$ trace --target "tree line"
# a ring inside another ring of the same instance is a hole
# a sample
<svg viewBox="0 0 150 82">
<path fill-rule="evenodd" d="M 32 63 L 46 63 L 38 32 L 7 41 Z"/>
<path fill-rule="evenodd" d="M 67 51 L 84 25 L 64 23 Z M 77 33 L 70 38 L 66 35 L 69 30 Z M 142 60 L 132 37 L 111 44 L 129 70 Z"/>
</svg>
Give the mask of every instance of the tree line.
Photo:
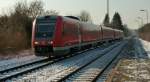
<svg viewBox="0 0 150 82">
<path fill-rule="evenodd" d="M 106 14 L 103 22 L 104 26 L 107 26 L 114 29 L 122 30 L 123 31 L 125 36 L 129 36 L 131 33 L 131 32 L 127 25 L 125 24 L 123 25 L 121 17 L 119 13 L 117 12 L 116 11 L 113 17 L 111 23 L 109 17 L 109 16 L 110 15 Z"/>
<path fill-rule="evenodd" d="M 8 12 L 1 15 L 0 16 L 0 39 L 1 37 L 0 44 L 0 52 L 11 50 L 15 51 L 18 50 L 26 49 L 31 48 L 31 42 L 32 24 L 33 20 L 38 16 L 53 15 L 59 15 L 59 12 L 58 12 L 54 10 L 48 10 L 44 9 L 44 3 L 40 0 L 35 0 L 27 3 L 27 1 L 25 0 L 24 1 L 20 1 L 15 4 L 12 8 L 9 8 Z M 78 17 L 82 20 L 80 21 L 88 22 L 92 22 L 90 14 L 86 11 L 80 11 L 82 12 L 78 15 L 76 16 Z"/>
<path fill-rule="evenodd" d="M 35 18 L 36 16 L 49 15 L 56 15 L 59 13 L 54 10 L 46 10 L 45 11 L 43 2 L 39 0 L 35 0 L 29 3 L 28 4 L 26 0 L 18 2 L 13 6 L 13 7 L 8 10 L 9 12 L 6 13 L 1 15 L 0 18 L 0 39 L 1 37 L 0 44 L 0 51 L 7 51 L 9 49 L 17 50 L 29 48 L 31 47 L 31 40 L 32 26 L 32 22 Z"/>
<path fill-rule="evenodd" d="M 103 25 L 114 29 L 122 30 L 123 31 L 125 36 L 130 36 L 131 35 L 131 31 L 126 24 L 123 25 L 120 14 L 117 12 L 116 11 L 113 17 L 111 23 L 110 20 L 109 16 L 110 15 L 106 14 L 104 20 L 103 21 Z M 92 20 L 90 14 L 86 11 L 82 11 L 79 17 L 81 20 L 82 21 L 87 22 L 91 22 L 92 24 Z"/>
<path fill-rule="evenodd" d="M 54 10 L 48 10 L 44 9 L 44 3 L 40 0 L 35 0 L 31 2 L 26 3 L 28 2 L 26 0 L 18 2 L 13 6 L 13 7 L 8 10 L 10 11 L 2 15 L 0 15 L 0 39 L 1 37 L 0 44 L 0 52 L 5 51 L 7 51 L 9 49 L 16 50 L 20 50 L 24 49 L 31 48 L 31 40 L 32 26 L 32 22 L 37 16 L 54 15 L 59 15 L 59 12 L 58 12 Z M 127 32 L 127 25 L 122 25 L 121 17 L 120 17 L 119 13 L 115 13 L 114 18 L 113 16 L 113 20 L 110 24 L 109 22 L 109 18 L 107 14 L 104 20 L 104 25 L 107 26 L 112 26 L 110 27 L 120 29 L 122 30 L 126 29 Z M 92 19 L 90 15 L 91 14 L 84 10 L 82 11 L 81 11 L 79 15 L 75 15 L 80 18 L 81 21 L 92 23 Z"/>
<path fill-rule="evenodd" d="M 150 41 L 150 23 L 144 25 L 138 29 L 138 33 L 141 38 L 145 40 Z"/>
</svg>

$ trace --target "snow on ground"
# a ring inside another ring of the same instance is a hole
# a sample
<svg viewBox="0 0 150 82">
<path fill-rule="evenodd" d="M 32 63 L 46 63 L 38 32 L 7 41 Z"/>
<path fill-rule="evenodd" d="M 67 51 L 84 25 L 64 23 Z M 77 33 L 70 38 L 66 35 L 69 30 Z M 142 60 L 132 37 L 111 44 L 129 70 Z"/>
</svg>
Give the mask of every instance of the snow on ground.
<svg viewBox="0 0 150 82">
<path fill-rule="evenodd" d="M 133 48 L 132 50 L 133 52 L 128 55 L 135 55 L 128 58 L 121 59 L 116 68 L 114 72 L 113 78 L 111 82 L 150 82 L 150 60 L 146 58 L 149 57 L 150 59 L 150 42 L 137 38 L 134 38 L 131 43 Z M 147 55 L 148 53 L 148 57 Z M 129 50 L 130 52 L 130 49 Z"/>
<path fill-rule="evenodd" d="M 144 47 L 144 48 L 147 53 L 147 54 L 149 57 L 150 59 L 150 42 L 140 39 L 141 42 Z"/>
<path fill-rule="evenodd" d="M 31 50 L 23 50 L 25 51 L 21 51 L 15 54 L 13 52 L 13 56 L 12 54 L 10 54 L 6 56 L 0 57 L 0 70 L 2 70 L 17 66 L 24 64 L 25 64 L 32 61 L 36 61 L 40 59 L 43 59 L 45 57 L 37 57 L 33 54 Z"/>
<path fill-rule="evenodd" d="M 3 60 L 7 60 L 15 58 L 23 57 L 31 55 L 33 55 L 33 51 L 30 49 L 28 50 L 16 51 L 12 52 L 0 53 L 0 61 Z"/>
<path fill-rule="evenodd" d="M 36 58 L 39 58 L 33 55 L 29 55 L 27 56 L 16 58 L 12 58 L 8 60 L 1 60 L 0 63 L 0 67 L 4 65 L 9 65 L 7 64 L 12 65 L 10 64 L 20 62 L 32 60 Z"/>
</svg>

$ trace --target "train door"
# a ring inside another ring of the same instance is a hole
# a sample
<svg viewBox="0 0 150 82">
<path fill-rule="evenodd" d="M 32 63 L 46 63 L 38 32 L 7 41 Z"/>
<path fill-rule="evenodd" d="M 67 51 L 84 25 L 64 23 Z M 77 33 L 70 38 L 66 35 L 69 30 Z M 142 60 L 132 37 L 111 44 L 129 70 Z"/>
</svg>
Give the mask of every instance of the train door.
<svg viewBox="0 0 150 82">
<path fill-rule="evenodd" d="M 113 34 L 114 34 L 113 39 L 114 41 L 116 37 L 115 34 L 115 30 L 113 28 Z"/>
<path fill-rule="evenodd" d="M 79 44 L 78 48 L 79 47 L 80 50 L 81 48 L 82 44 L 81 46 L 82 42 L 81 32 L 81 28 L 80 25 L 81 24 L 77 23 L 78 27 L 78 34 Z"/>
<path fill-rule="evenodd" d="M 105 40 L 104 39 L 103 37 L 104 37 L 103 29 L 101 25 L 100 24 L 101 36 L 101 41 Z"/>
</svg>

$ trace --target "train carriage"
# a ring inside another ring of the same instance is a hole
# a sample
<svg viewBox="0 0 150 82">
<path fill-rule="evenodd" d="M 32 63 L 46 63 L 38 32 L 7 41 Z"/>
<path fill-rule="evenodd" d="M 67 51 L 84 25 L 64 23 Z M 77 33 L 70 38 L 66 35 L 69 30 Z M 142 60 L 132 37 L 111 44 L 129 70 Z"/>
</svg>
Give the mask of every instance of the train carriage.
<svg viewBox="0 0 150 82">
<path fill-rule="evenodd" d="M 88 45 L 97 45 L 99 42 L 113 40 L 123 37 L 122 35 L 123 33 L 119 30 L 112 29 L 108 27 L 101 26 L 92 24 L 90 23 L 82 22 L 79 20 L 73 18 L 61 16 L 43 16 L 41 17 L 37 17 L 33 23 L 32 36 L 32 46 L 34 50 L 35 54 L 35 55 L 40 56 L 59 56 L 63 56 L 69 52 L 74 48 L 79 49 Z"/>
<path fill-rule="evenodd" d="M 116 39 L 114 38 L 115 36 L 115 30 L 111 28 L 104 26 L 102 26 L 103 39 L 103 41 L 110 41 Z"/>
</svg>

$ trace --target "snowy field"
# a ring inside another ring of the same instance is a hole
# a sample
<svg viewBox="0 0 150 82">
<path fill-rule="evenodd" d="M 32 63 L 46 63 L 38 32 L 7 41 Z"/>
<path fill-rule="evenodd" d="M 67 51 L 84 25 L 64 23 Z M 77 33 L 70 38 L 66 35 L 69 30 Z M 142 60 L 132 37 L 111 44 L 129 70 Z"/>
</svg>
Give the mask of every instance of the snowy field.
<svg viewBox="0 0 150 82">
<path fill-rule="evenodd" d="M 141 40 L 143 47 L 144 45 L 144 48 L 147 53 L 150 59 L 150 42 L 140 39 L 140 42 Z"/>
<path fill-rule="evenodd" d="M 134 59 L 125 59 L 121 61 L 120 62 L 120 63 L 115 71 L 114 77 L 113 78 L 111 82 L 150 82 L 150 69 L 149 71 L 150 64 L 150 60 L 146 59 L 142 59 L 138 60 Z"/>
<path fill-rule="evenodd" d="M 135 57 L 126 58 L 121 60 L 120 63 L 119 62 L 114 72 L 114 76 L 113 77 L 112 82 L 150 82 L 150 60 L 148 59 L 147 58 L 150 58 L 150 42 L 140 39 L 136 38 L 134 40 L 133 38 L 133 42 L 132 44 L 134 49 L 134 53 L 129 54 L 132 55 L 134 54 Z M 144 58 L 145 56 L 146 58 Z"/>
</svg>

